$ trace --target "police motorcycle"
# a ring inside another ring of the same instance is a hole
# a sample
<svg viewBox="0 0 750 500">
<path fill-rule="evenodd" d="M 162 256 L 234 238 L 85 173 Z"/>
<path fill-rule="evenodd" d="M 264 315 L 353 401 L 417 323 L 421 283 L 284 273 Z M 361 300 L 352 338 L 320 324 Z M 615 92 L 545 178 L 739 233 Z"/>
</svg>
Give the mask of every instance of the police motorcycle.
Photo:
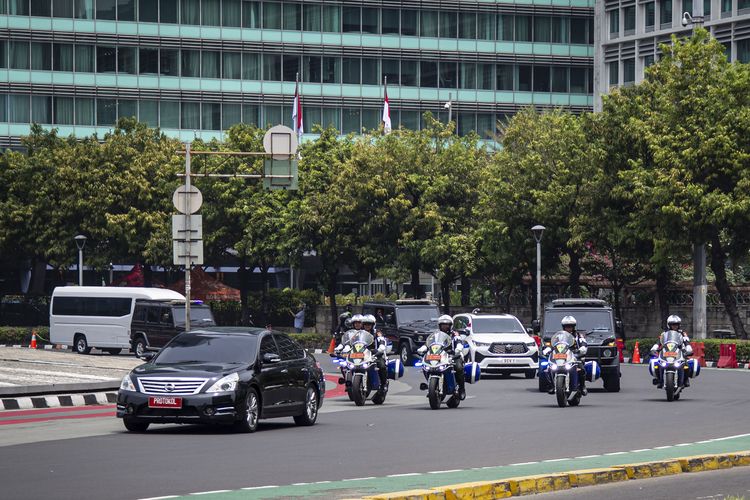
<svg viewBox="0 0 750 500">
<path fill-rule="evenodd" d="M 377 348 L 377 352 L 372 352 L 370 346 L 375 343 L 374 335 L 364 330 L 358 330 L 352 335 L 347 346 L 343 348 L 342 353 L 345 357 L 345 364 L 348 380 L 345 381 L 350 396 L 357 406 L 363 406 L 371 393 L 375 391 L 372 400 L 375 405 L 384 404 L 388 390 L 388 383 L 381 387 L 377 361 L 377 356 L 386 356 L 386 347 L 383 343 Z M 403 366 L 399 358 L 387 361 L 388 379 L 396 379 L 402 377 L 404 372 Z"/>
<path fill-rule="evenodd" d="M 583 346 L 575 353 L 576 339 L 571 333 L 564 331 L 559 331 L 552 336 L 550 346 L 545 347 L 543 354 L 548 359 L 539 361 L 545 365 L 543 374 L 554 389 L 557 401 L 558 407 L 578 406 L 583 395 L 582 388 L 579 380 L 581 363 L 579 356 L 585 356 L 587 347 Z M 600 367 L 596 361 L 589 361 L 584 364 L 585 379 L 593 382 L 600 377 Z"/>
<path fill-rule="evenodd" d="M 661 346 L 655 345 L 652 349 L 652 357 L 649 361 L 649 372 L 658 381 L 659 387 L 664 387 L 667 401 L 679 400 L 682 391 L 685 387 L 685 383 L 688 377 L 692 378 L 698 376 L 700 372 L 700 365 L 698 359 L 687 359 L 692 353 L 692 348 L 689 344 L 684 345 L 681 332 L 670 330 L 662 333 L 660 340 Z"/>
<path fill-rule="evenodd" d="M 453 356 L 448 351 L 452 344 L 452 337 L 447 333 L 440 331 L 431 334 L 426 340 L 425 345 L 419 348 L 418 353 L 423 355 L 422 360 L 414 365 L 421 368 L 427 382 L 420 385 L 420 390 L 427 390 L 427 395 L 431 409 L 439 409 L 443 400 L 447 397 L 446 405 L 450 408 L 457 408 L 461 400 L 458 384 L 456 378 L 456 358 L 463 357 L 465 348 L 463 340 L 456 345 Z M 479 364 L 474 363 L 465 363 L 464 368 L 465 382 L 470 383 L 476 383 L 481 377 Z"/>
<path fill-rule="evenodd" d="M 341 334 L 340 342 L 331 355 L 334 364 L 338 365 L 341 373 L 341 376 L 338 381 L 340 385 L 344 385 L 346 388 L 346 392 L 350 400 L 354 400 L 351 389 L 352 385 L 351 371 L 348 366 L 347 357 L 348 353 L 351 348 L 351 339 L 360 331 L 353 329 L 349 329 Z"/>
</svg>

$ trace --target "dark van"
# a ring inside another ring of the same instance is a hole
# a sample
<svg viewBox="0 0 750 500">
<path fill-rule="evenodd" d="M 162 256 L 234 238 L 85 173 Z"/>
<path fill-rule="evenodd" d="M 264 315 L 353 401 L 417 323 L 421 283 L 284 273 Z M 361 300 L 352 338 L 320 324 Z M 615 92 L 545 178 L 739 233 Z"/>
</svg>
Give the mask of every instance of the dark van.
<svg viewBox="0 0 750 500">
<path fill-rule="evenodd" d="M 184 302 L 176 301 L 158 301 L 136 300 L 130 332 L 131 346 L 131 351 L 135 353 L 137 357 L 141 357 L 146 350 L 158 350 L 169 342 L 172 338 L 186 330 L 185 325 L 186 310 Z M 216 326 L 210 307 L 202 303 L 190 303 L 191 329 Z"/>
</svg>

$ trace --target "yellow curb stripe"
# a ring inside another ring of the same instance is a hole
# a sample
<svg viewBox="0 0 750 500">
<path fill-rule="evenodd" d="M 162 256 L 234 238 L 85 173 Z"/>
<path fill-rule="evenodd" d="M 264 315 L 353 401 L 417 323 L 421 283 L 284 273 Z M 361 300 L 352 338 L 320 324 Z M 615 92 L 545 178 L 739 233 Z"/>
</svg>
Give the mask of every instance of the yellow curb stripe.
<svg viewBox="0 0 750 500">
<path fill-rule="evenodd" d="M 709 471 L 750 465 L 750 451 L 732 453 L 692 456 L 668 460 L 621 465 L 605 468 L 511 478 L 493 481 L 482 481 L 443 486 L 435 488 L 404 491 L 363 497 L 367 500 L 485 500 L 559 491 L 573 488 L 686 473 Z"/>
</svg>

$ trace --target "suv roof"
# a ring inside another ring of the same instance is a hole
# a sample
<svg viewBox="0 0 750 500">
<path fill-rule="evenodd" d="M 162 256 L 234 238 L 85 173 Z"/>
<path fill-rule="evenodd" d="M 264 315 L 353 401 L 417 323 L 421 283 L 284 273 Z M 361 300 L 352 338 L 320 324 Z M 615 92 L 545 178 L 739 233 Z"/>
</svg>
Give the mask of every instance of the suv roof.
<svg viewBox="0 0 750 500">
<path fill-rule="evenodd" d="M 472 318 L 486 318 L 491 319 L 495 318 L 510 319 L 518 319 L 513 315 L 505 313 L 460 313 L 455 316 L 468 316 Z"/>
<path fill-rule="evenodd" d="M 424 299 L 400 299 L 402 300 L 390 301 L 381 301 L 365 302 L 364 305 L 371 306 L 413 306 L 421 306 L 426 305 L 433 306 L 437 306 L 437 303 Z"/>
<path fill-rule="evenodd" d="M 573 307 L 605 308 L 610 306 L 606 301 L 600 299 L 580 298 L 565 298 L 561 299 L 554 299 L 548 307 L 554 308 Z"/>
</svg>

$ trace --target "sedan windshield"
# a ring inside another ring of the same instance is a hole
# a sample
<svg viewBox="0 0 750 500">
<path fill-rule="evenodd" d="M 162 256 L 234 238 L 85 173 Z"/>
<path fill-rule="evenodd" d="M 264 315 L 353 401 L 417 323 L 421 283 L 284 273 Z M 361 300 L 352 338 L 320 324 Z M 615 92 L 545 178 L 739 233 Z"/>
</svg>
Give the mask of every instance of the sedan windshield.
<svg viewBox="0 0 750 500">
<path fill-rule="evenodd" d="M 210 307 L 191 307 L 190 311 L 191 315 L 190 321 L 192 326 L 203 327 L 212 326 L 216 326 Z M 175 325 L 185 325 L 185 307 L 174 307 Z"/>
<path fill-rule="evenodd" d="M 491 333 L 526 333 L 523 327 L 517 319 L 513 318 L 474 318 L 471 323 L 472 333 L 478 334 Z"/>
<path fill-rule="evenodd" d="M 153 363 L 159 365 L 185 363 L 190 362 L 194 363 L 249 364 L 254 361 L 257 350 L 257 337 L 253 335 L 219 335 L 207 333 L 183 333 L 174 338 L 169 344 L 164 347 L 154 359 Z"/>
<path fill-rule="evenodd" d="M 423 307 L 399 307 L 397 314 L 399 324 L 406 324 L 420 321 L 424 322 L 437 321 L 439 316 L 439 312 L 436 306 L 425 306 Z"/>
<path fill-rule="evenodd" d="M 597 330 L 613 330 L 611 315 L 609 311 L 602 309 L 603 310 L 579 311 L 546 311 L 544 319 L 544 330 L 548 333 L 553 333 L 560 330 L 563 317 L 571 315 L 575 317 L 577 323 L 575 328 L 580 331 L 589 332 Z"/>
</svg>

